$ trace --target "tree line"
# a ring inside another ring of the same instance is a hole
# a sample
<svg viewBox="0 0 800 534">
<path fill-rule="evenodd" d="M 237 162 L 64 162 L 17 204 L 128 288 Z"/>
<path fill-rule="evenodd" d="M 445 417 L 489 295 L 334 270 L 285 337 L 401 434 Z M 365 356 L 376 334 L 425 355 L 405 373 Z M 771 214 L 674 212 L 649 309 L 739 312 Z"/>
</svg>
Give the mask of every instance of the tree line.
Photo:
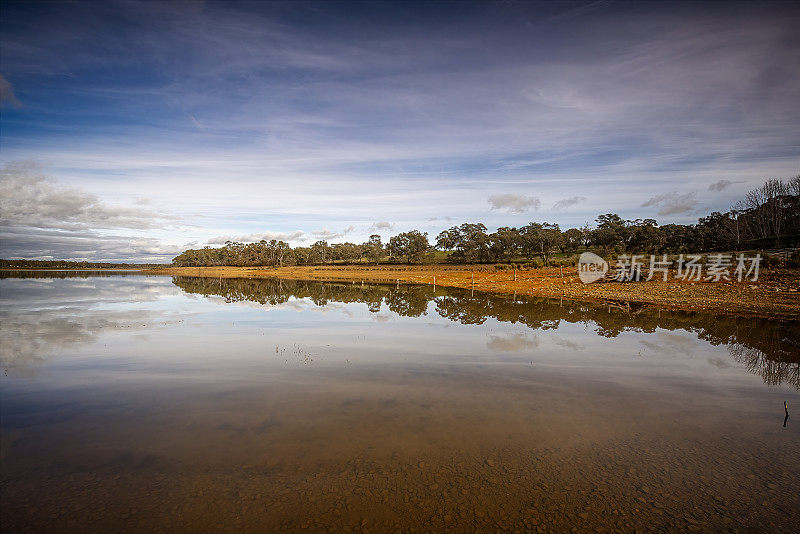
<svg viewBox="0 0 800 534">
<path fill-rule="evenodd" d="M 252 243 L 228 242 L 222 247 L 208 247 L 184 251 L 172 261 L 175 266 L 269 266 L 320 265 L 336 263 L 389 262 L 417 263 L 446 261 L 471 263 L 534 260 L 546 265 L 555 253 L 574 253 L 580 250 L 594 250 L 604 254 L 636 253 L 649 254 L 747 250 L 795 246 L 800 243 L 800 175 L 786 181 L 774 179 L 768 180 L 760 187 L 752 190 L 730 210 L 724 213 L 714 212 L 690 225 L 674 224 L 659 225 L 654 218 L 627 220 L 614 213 L 599 214 L 593 227 L 588 224 L 563 230 L 556 223 L 532 222 L 522 227 L 501 227 L 491 234 L 483 223 L 466 223 L 443 230 L 431 244 L 427 233 L 416 230 L 399 233 L 384 244 L 380 235 L 374 234 L 364 243 L 346 243 L 330 244 L 322 239 L 307 247 L 291 247 L 284 241 L 275 240 Z"/>
<path fill-rule="evenodd" d="M 56 260 L 36 260 L 14 259 L 0 259 L 0 270 L 5 269 L 9 270 L 18 269 L 56 269 L 60 270 L 113 269 L 139 269 L 157 267 L 161 265 L 149 263 L 123 263 L 101 262 L 76 261 Z"/>
</svg>

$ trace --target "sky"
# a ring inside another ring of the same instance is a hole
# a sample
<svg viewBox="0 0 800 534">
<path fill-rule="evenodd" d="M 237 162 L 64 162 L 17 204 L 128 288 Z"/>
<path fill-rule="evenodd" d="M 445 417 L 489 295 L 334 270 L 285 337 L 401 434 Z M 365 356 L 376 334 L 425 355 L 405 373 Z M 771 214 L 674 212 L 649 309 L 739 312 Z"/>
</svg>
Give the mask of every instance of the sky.
<svg viewBox="0 0 800 534">
<path fill-rule="evenodd" d="M 655 218 L 660 223 L 691 223 L 712 211 L 726 211 L 749 190 L 769 179 L 800 175 L 800 10 L 793 3 L 521 2 L 170 2 L 138 1 L 17 3 L 4 0 L 0 9 L 0 256 L 8 258 L 167 262 L 184 249 L 274 238 L 306 246 L 318 240 L 363 242 L 375 232 L 385 239 L 412 228 L 427 232 L 433 242 L 440 231 L 463 222 L 482 222 L 491 230 L 535 221 L 557 223 L 564 229 L 593 222 L 598 213 L 617 213 L 626 219 Z"/>
</svg>

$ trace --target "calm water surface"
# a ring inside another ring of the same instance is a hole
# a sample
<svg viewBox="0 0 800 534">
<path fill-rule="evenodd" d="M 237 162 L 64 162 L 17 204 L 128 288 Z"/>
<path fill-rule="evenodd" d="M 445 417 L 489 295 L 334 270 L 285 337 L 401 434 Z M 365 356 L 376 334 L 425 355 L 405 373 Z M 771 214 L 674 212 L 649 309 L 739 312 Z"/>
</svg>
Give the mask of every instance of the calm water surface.
<svg viewBox="0 0 800 534">
<path fill-rule="evenodd" d="M 324 531 L 554 531 L 621 530 L 797 532 L 800 524 L 800 330 L 797 323 L 642 310 L 636 313 L 569 302 L 529 300 L 429 287 L 131 276 L 71 276 L 50 273 L 0 279 L 2 486 L 0 519 L 4 531 L 270 531 L 278 529 Z"/>
</svg>

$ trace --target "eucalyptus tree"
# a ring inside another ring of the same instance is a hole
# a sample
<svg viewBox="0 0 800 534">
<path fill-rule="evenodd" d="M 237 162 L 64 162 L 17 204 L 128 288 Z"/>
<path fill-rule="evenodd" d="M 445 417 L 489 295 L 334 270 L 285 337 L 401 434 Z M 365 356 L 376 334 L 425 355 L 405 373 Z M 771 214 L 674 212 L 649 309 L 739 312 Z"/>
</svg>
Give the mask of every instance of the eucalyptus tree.
<svg viewBox="0 0 800 534">
<path fill-rule="evenodd" d="M 497 231 L 489 235 L 489 246 L 490 254 L 493 259 L 500 259 L 511 260 L 520 253 L 522 246 L 522 236 L 516 228 L 506 227 L 500 227 Z"/>
<path fill-rule="evenodd" d="M 571 228 L 563 232 L 564 242 L 564 246 L 567 251 L 573 252 L 577 250 L 581 245 L 583 240 L 583 233 L 580 229 L 576 228 Z"/>
<path fill-rule="evenodd" d="M 428 241 L 427 232 L 423 233 L 417 230 L 401 233 L 391 238 L 389 242 L 389 251 L 392 256 L 398 258 L 406 257 L 408 263 L 417 262 L 421 262 L 424 255 L 430 247 Z"/>
<path fill-rule="evenodd" d="M 698 235 L 697 228 L 693 225 L 671 224 L 667 224 L 659 227 L 664 240 L 663 250 L 667 252 L 676 253 L 689 253 L 698 251 Z"/>
<path fill-rule="evenodd" d="M 663 234 L 660 230 L 657 223 L 654 219 L 648 219 L 640 220 L 638 219 L 634 221 L 628 221 L 628 227 L 626 248 L 636 252 L 653 253 L 659 252 L 663 247 L 666 241 Z"/>
<path fill-rule="evenodd" d="M 749 191 L 737 207 L 743 210 L 746 227 L 753 239 L 759 239 L 764 242 L 771 240 L 777 246 L 781 246 L 784 235 L 788 234 L 797 240 L 797 233 L 800 229 L 800 176 L 796 176 L 786 182 L 782 180 L 772 179 L 768 180 L 760 187 Z"/>
<path fill-rule="evenodd" d="M 596 217 L 597 226 L 592 232 L 591 237 L 591 241 L 593 245 L 609 250 L 616 250 L 620 252 L 625 250 L 627 239 L 626 221 L 616 214 L 603 214 Z"/>
<path fill-rule="evenodd" d="M 563 238 L 558 224 L 532 222 L 519 230 L 522 237 L 522 243 L 523 251 L 530 257 L 538 254 L 546 263 L 553 248 L 560 247 L 563 242 Z"/>
<path fill-rule="evenodd" d="M 338 260 L 349 263 L 355 262 L 361 260 L 362 251 L 361 247 L 353 243 L 347 242 L 330 245 L 330 260 Z"/>
<path fill-rule="evenodd" d="M 368 241 L 362 245 L 366 255 L 369 260 L 377 264 L 384 255 L 385 250 L 381 240 L 381 236 L 377 234 L 373 234 L 369 236 Z"/>
<path fill-rule="evenodd" d="M 272 251 L 272 261 L 271 265 L 276 265 L 280 267 L 286 265 L 290 265 L 294 264 L 294 254 L 287 242 L 272 240 L 270 243 L 270 247 Z"/>
<path fill-rule="evenodd" d="M 454 250 L 454 259 L 468 262 L 483 261 L 487 261 L 491 258 L 490 247 L 490 239 L 486 232 L 487 230 L 486 226 L 481 223 L 465 223 L 461 225 L 453 227 L 440 233 L 437 237 L 437 243 L 436 247 L 441 250 Z"/>
<path fill-rule="evenodd" d="M 297 265 L 309 265 L 311 262 L 312 251 L 310 247 L 295 247 L 293 250 L 293 254 Z"/>
<path fill-rule="evenodd" d="M 330 248 L 326 240 L 320 240 L 311 245 L 312 257 L 312 263 L 319 263 L 324 265 L 330 258 Z"/>
</svg>

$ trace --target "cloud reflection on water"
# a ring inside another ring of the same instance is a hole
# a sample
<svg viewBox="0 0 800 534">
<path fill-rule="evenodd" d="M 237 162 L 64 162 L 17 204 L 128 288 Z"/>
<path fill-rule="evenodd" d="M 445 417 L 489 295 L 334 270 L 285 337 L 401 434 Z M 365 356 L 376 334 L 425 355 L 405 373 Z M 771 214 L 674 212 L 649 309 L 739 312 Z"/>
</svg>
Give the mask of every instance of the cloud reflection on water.
<svg viewBox="0 0 800 534">
<path fill-rule="evenodd" d="M 481 325 L 487 359 L 493 353 L 517 354 L 520 361 L 527 361 L 534 351 L 540 359 L 550 358 L 564 350 L 577 354 L 591 346 L 591 362 L 607 364 L 614 350 L 641 356 L 666 367 L 664 356 L 680 356 L 686 363 L 705 353 L 705 368 L 722 370 L 742 366 L 771 385 L 788 384 L 800 390 L 800 363 L 791 356 L 795 354 L 798 324 L 681 313 L 668 313 L 645 309 L 633 314 L 579 303 L 510 298 L 451 289 L 414 286 L 359 285 L 261 279 L 234 279 L 172 278 L 136 277 L 117 277 L 49 279 L 2 279 L 2 366 L 12 374 L 29 374 L 54 355 L 93 346 L 112 333 L 145 333 L 157 325 L 165 329 L 159 339 L 131 339 L 149 350 L 147 357 L 160 350 L 180 354 L 211 354 L 229 348 L 242 358 L 258 354 L 262 335 L 280 336 L 282 327 L 301 334 L 301 342 L 326 348 L 316 356 L 316 362 L 351 361 L 359 354 L 382 361 L 440 350 L 440 360 L 471 352 L 470 330 L 459 329 L 448 335 L 428 333 L 422 326 Z M 214 315 L 195 325 L 202 328 L 207 341 L 197 332 L 188 337 L 171 331 L 168 326 L 199 306 L 218 306 L 244 305 L 231 324 L 232 332 L 224 332 Z M 726 346 L 731 359 L 709 352 L 713 346 Z M 268 318 L 252 315 L 258 310 L 276 312 Z M 621 342 L 626 333 L 637 333 L 636 340 Z M 424 316 L 437 318 L 423 322 L 407 320 Z M 302 320 L 292 319 L 284 314 L 305 314 Z M 369 344 L 358 337 L 362 332 L 370 336 Z M 515 324 L 515 329 L 499 328 L 503 324 Z M 191 351 L 183 347 L 201 343 Z M 205 299 L 191 303 L 200 294 Z M 617 340 L 609 345 L 602 340 Z"/>
</svg>

